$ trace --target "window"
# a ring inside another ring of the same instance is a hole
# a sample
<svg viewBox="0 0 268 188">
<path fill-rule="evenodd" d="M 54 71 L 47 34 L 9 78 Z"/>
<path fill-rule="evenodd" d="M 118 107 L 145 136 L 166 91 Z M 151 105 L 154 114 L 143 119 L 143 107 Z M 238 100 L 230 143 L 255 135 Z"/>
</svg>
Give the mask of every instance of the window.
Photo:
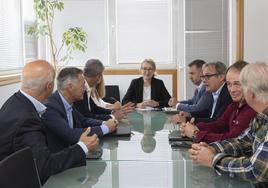
<svg viewBox="0 0 268 188">
<path fill-rule="evenodd" d="M 0 68 L 1 74 L 5 74 L 17 72 L 24 66 L 24 62 L 38 57 L 37 52 L 37 38 L 33 37 L 26 34 L 26 30 L 29 25 L 35 22 L 35 15 L 33 9 L 33 5 L 32 0 L 22 0 L 24 1 L 16 0 L 7 1 L 3 0 L 0 0 L 0 64 Z"/>
<path fill-rule="evenodd" d="M 100 59 L 105 65 L 109 65 L 108 58 L 108 42 L 107 21 L 107 17 L 106 0 L 64 0 L 64 11 L 59 12 L 55 15 L 54 34 L 56 40 L 56 44 L 60 45 L 61 43 L 62 35 L 68 28 L 73 27 L 82 27 L 86 32 L 88 36 L 87 38 L 88 42 L 87 48 L 85 53 L 78 51 L 73 56 L 73 60 L 70 61 L 68 65 L 83 65 L 90 58 L 96 58 Z M 66 55 L 64 51 L 62 51 L 62 55 Z"/>
<path fill-rule="evenodd" d="M 183 96 L 191 97 L 194 90 L 194 87 L 189 79 L 185 79 L 187 76 L 186 72 L 187 66 L 190 62 L 196 59 L 202 59 L 208 62 L 217 61 L 221 61 L 228 66 L 229 64 L 229 1 L 223 0 L 185 0 L 184 9 L 184 42 L 185 42 L 184 46 L 185 50 L 184 55 L 184 74 L 182 74 L 185 87 L 184 94 L 180 94 Z"/>
<path fill-rule="evenodd" d="M 143 59 L 152 58 L 158 63 L 164 64 L 171 63 L 172 55 L 172 43 L 171 45 L 172 37 L 172 7 L 171 0 L 152 0 L 148 1 L 126 0 L 116 0 L 116 38 L 117 60 L 118 63 L 140 63 Z"/>
<path fill-rule="evenodd" d="M 27 33 L 28 28 L 35 23 L 36 19 L 35 13 L 33 7 L 33 0 L 23 0 L 22 2 L 23 16 L 23 20 L 24 28 L 23 26 L 24 33 L 23 31 L 24 37 L 24 53 L 25 61 L 28 61 L 39 58 L 38 57 L 38 42 L 37 37 L 29 35 Z"/>
<path fill-rule="evenodd" d="M 4 70 L 5 71 L 10 71 L 21 68 L 24 65 L 23 60 L 23 49 L 22 36 L 21 13 L 21 6 L 20 1 L 11 0 L 9 1 L 4 0 L 0 0 L 0 65 L 1 63 L 0 70 L 2 74 Z"/>
</svg>

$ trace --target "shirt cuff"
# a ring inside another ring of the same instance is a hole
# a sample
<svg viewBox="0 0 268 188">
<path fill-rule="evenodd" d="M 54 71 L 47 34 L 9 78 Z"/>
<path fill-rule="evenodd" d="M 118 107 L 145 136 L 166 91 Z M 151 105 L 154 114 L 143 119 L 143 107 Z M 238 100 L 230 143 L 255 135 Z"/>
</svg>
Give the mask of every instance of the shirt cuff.
<svg viewBox="0 0 268 188">
<path fill-rule="evenodd" d="M 85 154 L 89 153 L 88 152 L 88 149 L 86 145 L 81 141 L 80 140 L 77 144 L 81 147 Z"/>
<path fill-rule="evenodd" d="M 115 119 L 115 116 L 112 114 L 110 114 L 111 118 L 114 119 Z"/>
<path fill-rule="evenodd" d="M 100 126 L 103 133 L 103 135 L 108 134 L 109 133 L 109 129 L 107 125 L 106 126 L 105 122 L 102 122 L 102 125 Z"/>
<path fill-rule="evenodd" d="M 180 104 L 179 101 L 176 105 L 176 106 L 177 111 Z"/>
</svg>

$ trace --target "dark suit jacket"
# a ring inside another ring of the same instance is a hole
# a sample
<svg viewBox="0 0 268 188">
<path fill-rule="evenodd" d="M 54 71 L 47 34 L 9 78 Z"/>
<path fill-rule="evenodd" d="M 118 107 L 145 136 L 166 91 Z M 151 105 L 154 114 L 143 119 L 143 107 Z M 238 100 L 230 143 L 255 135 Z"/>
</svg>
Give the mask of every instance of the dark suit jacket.
<svg viewBox="0 0 268 188">
<path fill-rule="evenodd" d="M 102 124 L 102 121 L 84 117 L 84 116 L 74 109 L 72 114 L 73 116 L 73 128 L 69 127 L 67 116 L 63 103 L 57 90 L 56 92 L 51 95 L 48 99 L 45 104 L 47 108 L 45 113 L 43 114 L 42 119 L 46 127 L 48 142 L 49 149 L 53 152 L 57 152 L 63 148 L 78 142 L 81 135 L 86 129 L 87 127 L 91 127 L 91 133 L 96 133 L 99 137 L 103 135 L 100 125 Z"/>
<path fill-rule="evenodd" d="M 78 111 L 83 115 L 86 117 L 88 117 L 96 119 L 106 120 L 111 119 L 111 117 L 110 115 L 112 111 L 108 109 L 103 108 L 96 105 L 94 101 L 90 97 L 90 109 L 89 111 L 88 102 L 88 96 L 86 91 L 84 94 L 83 100 L 78 101 L 74 103 L 74 108 Z"/>
<path fill-rule="evenodd" d="M 232 101 L 232 99 L 229 93 L 227 88 L 227 84 L 224 84 L 224 85 L 221 91 L 216 104 L 213 116 L 211 119 L 210 116 L 212 112 L 212 108 L 213 104 L 209 110 L 199 111 L 191 112 L 191 116 L 194 117 L 195 117 L 195 123 L 202 122 L 209 122 L 214 121 L 223 114 L 227 107 Z M 204 114 L 209 116 L 204 118 Z M 213 101 L 213 97 L 211 93 L 212 102 Z"/>
<path fill-rule="evenodd" d="M 166 88 L 162 80 L 158 79 L 157 79 L 153 77 L 151 81 L 151 99 L 152 99 L 158 102 L 160 107 L 168 106 L 168 102 L 171 97 Z M 144 82 L 142 77 L 138 78 L 133 80 L 132 81 L 122 101 L 122 104 L 126 104 L 128 102 L 139 103 L 143 101 L 143 86 Z"/>
<path fill-rule="evenodd" d="M 11 154 L 16 151 L 28 146 L 30 147 L 33 153 L 37 166 L 40 178 L 42 184 L 47 180 L 49 176 L 58 173 L 67 169 L 73 167 L 81 166 L 86 164 L 85 155 L 83 151 L 80 146 L 74 145 L 61 151 L 57 153 L 51 153 L 47 146 L 45 133 L 43 124 L 34 106 L 31 101 L 26 98 L 21 92 L 17 92 L 7 100 L 0 110 L 0 160 Z"/>
</svg>

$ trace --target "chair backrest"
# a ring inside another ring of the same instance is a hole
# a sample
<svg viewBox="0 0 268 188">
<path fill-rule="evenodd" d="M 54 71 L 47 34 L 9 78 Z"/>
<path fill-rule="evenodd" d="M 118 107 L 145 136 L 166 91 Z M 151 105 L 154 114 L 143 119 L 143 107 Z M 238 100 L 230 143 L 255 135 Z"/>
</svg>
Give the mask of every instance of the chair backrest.
<svg viewBox="0 0 268 188">
<path fill-rule="evenodd" d="M 3 188 L 40 188 L 40 183 L 38 174 L 34 159 L 32 153 L 31 148 L 27 147 L 18 151 L 17 151 L 9 156 L 8 156 L 1 161 L 0 162 L 0 187 Z"/>
<path fill-rule="evenodd" d="M 106 92 L 105 92 L 106 94 L 104 98 L 103 99 L 104 101 L 109 103 L 113 103 L 117 101 L 120 101 L 120 99 L 119 86 L 117 85 L 106 85 L 105 88 Z"/>
</svg>

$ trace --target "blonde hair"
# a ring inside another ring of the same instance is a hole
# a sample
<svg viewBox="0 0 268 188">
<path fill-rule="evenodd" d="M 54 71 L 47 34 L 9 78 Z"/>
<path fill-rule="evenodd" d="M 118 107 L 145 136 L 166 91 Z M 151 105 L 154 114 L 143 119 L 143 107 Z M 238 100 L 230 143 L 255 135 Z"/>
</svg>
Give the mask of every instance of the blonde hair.
<svg viewBox="0 0 268 188">
<path fill-rule="evenodd" d="M 92 90 L 91 95 L 97 99 L 99 100 L 100 98 L 104 98 L 105 96 L 105 85 L 103 77 L 103 75 L 101 75 L 101 81 L 96 87 L 92 88 Z"/>
<path fill-rule="evenodd" d="M 144 59 L 141 64 L 141 69 L 142 67 L 142 66 L 145 62 L 146 63 L 150 64 L 153 68 L 155 71 L 156 69 L 156 65 L 153 59 Z"/>
<path fill-rule="evenodd" d="M 150 59 L 144 59 L 141 64 L 141 68 L 142 70 L 142 65 L 145 63 L 147 63 L 151 65 L 154 71 L 154 75 L 152 76 L 157 76 L 156 67 L 156 65 L 153 59 L 149 58 Z"/>
</svg>

